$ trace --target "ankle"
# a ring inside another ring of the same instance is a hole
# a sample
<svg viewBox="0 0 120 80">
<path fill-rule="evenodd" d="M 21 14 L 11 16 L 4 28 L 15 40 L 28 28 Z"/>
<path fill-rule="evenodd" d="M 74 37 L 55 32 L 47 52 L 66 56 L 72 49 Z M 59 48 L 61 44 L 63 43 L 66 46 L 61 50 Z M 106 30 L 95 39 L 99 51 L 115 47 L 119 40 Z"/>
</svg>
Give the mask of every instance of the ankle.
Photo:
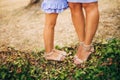
<svg viewBox="0 0 120 80">
<path fill-rule="evenodd" d="M 92 46 L 93 48 L 92 44 L 85 44 L 84 42 L 83 47 L 83 49 L 86 51 L 91 51 Z"/>
<path fill-rule="evenodd" d="M 81 41 L 79 44 L 83 46 L 84 42 Z"/>
<path fill-rule="evenodd" d="M 52 50 L 46 50 L 45 53 L 48 54 L 52 52 L 53 52 L 53 48 Z"/>
</svg>

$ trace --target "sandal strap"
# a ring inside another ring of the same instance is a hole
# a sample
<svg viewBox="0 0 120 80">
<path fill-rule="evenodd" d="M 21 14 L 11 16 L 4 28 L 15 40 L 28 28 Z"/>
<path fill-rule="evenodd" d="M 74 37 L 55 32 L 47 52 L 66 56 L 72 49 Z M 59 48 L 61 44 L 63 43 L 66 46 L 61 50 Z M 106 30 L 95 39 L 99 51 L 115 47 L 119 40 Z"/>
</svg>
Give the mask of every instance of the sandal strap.
<svg viewBox="0 0 120 80">
<path fill-rule="evenodd" d="M 83 60 L 79 59 L 77 55 L 76 56 L 75 54 L 74 59 L 78 61 L 79 63 L 80 64 L 84 62 Z"/>
<path fill-rule="evenodd" d="M 89 52 L 94 52 L 94 48 L 93 45 L 89 44 L 91 45 L 87 45 L 83 44 L 83 46 L 84 50 L 85 50 Z"/>
<path fill-rule="evenodd" d="M 63 61 L 62 60 L 63 55 L 59 54 L 55 59 L 55 60 L 59 61 Z"/>
<path fill-rule="evenodd" d="M 66 56 L 68 54 L 64 51 L 60 51 L 55 49 L 52 50 L 55 51 L 64 56 Z"/>
<path fill-rule="evenodd" d="M 52 55 L 53 54 L 52 50 L 50 53 L 44 53 L 44 57 L 47 57 Z"/>
<path fill-rule="evenodd" d="M 82 42 L 78 43 L 82 46 L 84 45 L 84 42 Z"/>
</svg>

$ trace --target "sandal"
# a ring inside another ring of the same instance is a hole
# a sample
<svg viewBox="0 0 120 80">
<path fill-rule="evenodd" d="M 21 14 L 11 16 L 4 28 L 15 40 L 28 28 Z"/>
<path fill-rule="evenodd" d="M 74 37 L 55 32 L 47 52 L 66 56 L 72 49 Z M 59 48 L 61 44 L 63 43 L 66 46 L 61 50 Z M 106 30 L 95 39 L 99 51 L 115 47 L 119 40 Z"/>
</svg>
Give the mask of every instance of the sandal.
<svg viewBox="0 0 120 80">
<path fill-rule="evenodd" d="M 85 62 L 85 60 L 86 62 L 90 54 L 94 52 L 94 47 L 92 45 L 88 45 L 82 44 L 84 45 L 80 45 L 82 46 L 84 50 L 90 52 L 88 53 L 88 57 L 85 57 L 87 58 L 83 60 L 81 59 L 76 55 L 74 57 L 74 63 L 76 64 L 80 64 Z"/>
<path fill-rule="evenodd" d="M 54 49 L 52 50 L 64 56 L 67 56 L 67 53 L 64 51 L 62 51 Z"/>
<path fill-rule="evenodd" d="M 44 58 L 47 60 L 59 61 L 63 61 L 64 60 L 66 56 L 66 52 L 57 50 L 53 49 L 50 53 L 46 53 L 44 54 Z M 55 53 L 57 53 L 59 55 L 53 59 L 49 58 L 50 56 L 54 54 Z M 57 52 L 59 51 L 59 53 Z"/>
</svg>

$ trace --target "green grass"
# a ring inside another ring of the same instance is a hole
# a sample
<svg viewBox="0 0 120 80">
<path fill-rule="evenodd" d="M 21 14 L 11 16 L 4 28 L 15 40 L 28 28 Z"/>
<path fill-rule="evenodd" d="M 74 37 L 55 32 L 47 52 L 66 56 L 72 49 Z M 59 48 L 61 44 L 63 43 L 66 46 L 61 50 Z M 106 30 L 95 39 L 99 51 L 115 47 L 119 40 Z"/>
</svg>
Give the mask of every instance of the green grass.
<svg viewBox="0 0 120 80">
<path fill-rule="evenodd" d="M 64 62 L 48 61 L 46 61 L 43 57 L 44 50 L 36 53 L 36 52 L 27 53 L 12 49 L 11 48 L 7 51 L 0 52 L 0 80 L 120 80 L 120 40 L 116 39 L 113 39 L 108 41 L 107 42 L 106 44 L 98 43 L 94 43 L 95 49 L 96 52 L 91 55 L 88 60 L 88 61 L 82 64 L 77 66 L 73 64 L 73 56 L 76 52 L 76 46 L 69 47 L 65 47 L 61 48 L 58 46 L 55 48 L 66 51 L 69 55 Z"/>
</svg>

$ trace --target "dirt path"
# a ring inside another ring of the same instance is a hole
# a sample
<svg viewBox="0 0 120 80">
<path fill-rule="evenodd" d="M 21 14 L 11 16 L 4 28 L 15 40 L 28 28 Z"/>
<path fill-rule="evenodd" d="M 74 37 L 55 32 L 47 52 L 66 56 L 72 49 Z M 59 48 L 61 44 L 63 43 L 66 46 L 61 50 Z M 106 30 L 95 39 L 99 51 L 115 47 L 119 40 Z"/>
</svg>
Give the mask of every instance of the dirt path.
<svg viewBox="0 0 120 80">
<path fill-rule="evenodd" d="M 0 3 L 0 51 L 2 50 L 6 50 L 7 47 L 15 47 L 16 49 L 23 50 L 36 50 L 38 51 L 44 48 L 43 40 L 43 36 L 44 18 L 44 13 L 43 13 L 40 11 L 38 6 L 34 6 L 34 7 L 28 9 L 24 9 L 24 5 L 25 7 L 29 2 L 29 0 L 1 0 Z M 95 41 L 97 42 L 102 40 L 102 38 L 105 39 L 112 38 L 113 36 L 120 37 L 120 20 L 119 22 L 120 16 L 120 5 L 119 7 L 120 1 L 116 0 L 107 0 L 105 1 L 99 1 L 100 10 L 101 14 L 101 17 L 100 21 L 99 28 L 95 37 L 94 40 Z M 59 15 L 58 20 L 58 22 L 55 29 L 55 44 L 61 46 L 70 46 L 76 44 L 78 41 L 78 39 L 73 26 L 72 23 L 70 15 L 70 10 L 68 9 Z"/>
</svg>

